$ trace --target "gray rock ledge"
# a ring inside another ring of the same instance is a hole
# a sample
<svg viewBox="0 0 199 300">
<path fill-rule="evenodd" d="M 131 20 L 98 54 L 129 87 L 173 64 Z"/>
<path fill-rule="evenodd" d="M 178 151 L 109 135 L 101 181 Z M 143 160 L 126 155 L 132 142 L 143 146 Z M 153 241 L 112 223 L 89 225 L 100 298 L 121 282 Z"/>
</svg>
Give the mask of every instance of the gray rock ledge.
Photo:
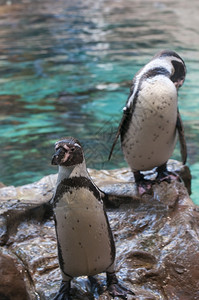
<svg viewBox="0 0 199 300">
<path fill-rule="evenodd" d="M 152 195 L 145 194 L 141 197 L 137 196 L 132 174 L 128 169 L 106 171 L 89 170 L 93 179 L 100 188 L 110 196 L 111 201 L 116 201 L 117 208 L 107 208 L 108 215 L 115 239 L 117 252 L 117 274 L 122 283 L 132 290 L 136 296 L 129 296 L 128 299 L 145 300 L 159 299 L 166 300 L 195 300 L 199 298 L 199 209 L 189 197 L 191 177 L 188 167 L 181 166 L 178 162 L 170 161 L 168 167 L 180 173 L 184 182 L 173 181 L 169 184 L 165 182 L 154 185 Z M 23 212 L 37 205 L 48 201 L 52 197 L 57 175 L 49 175 L 35 183 L 19 187 L 0 187 L 0 235 L 1 239 L 0 256 L 0 299 L 21 300 L 52 299 L 59 287 L 61 277 L 58 265 L 54 224 L 52 218 L 42 221 L 42 213 L 40 221 L 23 219 Z M 73 289 L 74 299 L 95 299 L 91 293 L 89 284 L 86 277 L 73 280 Z M 105 275 L 100 273 L 97 277 L 100 287 L 95 290 L 95 297 L 101 300 L 111 299 L 106 290 Z M 7 232 L 7 221 L 11 218 L 13 227 Z M 148 175 L 153 177 L 153 173 Z"/>
</svg>

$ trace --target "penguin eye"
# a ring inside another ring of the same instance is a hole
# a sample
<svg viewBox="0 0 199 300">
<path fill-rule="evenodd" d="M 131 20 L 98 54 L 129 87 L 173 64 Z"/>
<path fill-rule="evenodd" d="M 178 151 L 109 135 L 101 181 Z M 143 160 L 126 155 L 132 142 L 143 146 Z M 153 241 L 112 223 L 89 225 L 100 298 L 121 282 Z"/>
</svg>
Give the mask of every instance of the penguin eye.
<svg viewBox="0 0 199 300">
<path fill-rule="evenodd" d="M 56 151 L 61 150 L 62 152 L 66 152 L 67 153 L 69 151 L 62 146 L 58 146 L 60 147 L 57 147 Z"/>
<path fill-rule="evenodd" d="M 76 147 L 74 147 L 70 149 L 72 153 L 73 151 L 74 153 L 75 148 Z"/>
</svg>

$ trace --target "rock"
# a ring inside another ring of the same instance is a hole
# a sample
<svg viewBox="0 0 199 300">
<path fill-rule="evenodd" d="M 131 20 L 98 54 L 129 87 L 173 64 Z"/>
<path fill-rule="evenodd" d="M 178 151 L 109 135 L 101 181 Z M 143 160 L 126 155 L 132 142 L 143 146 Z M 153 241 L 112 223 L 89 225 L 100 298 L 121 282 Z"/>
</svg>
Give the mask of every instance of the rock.
<svg viewBox="0 0 199 300">
<path fill-rule="evenodd" d="M 0 299 L 19 300 L 28 300 L 29 298 L 24 279 L 24 270 L 21 264 L 18 262 L 16 256 L 14 259 L 12 254 L 8 254 L 5 250 L 0 252 L 0 279 L 1 277 L 0 286 Z"/>
<path fill-rule="evenodd" d="M 129 296 L 128 299 L 144 300 L 151 299 L 194 300 L 199 299 L 199 208 L 193 204 L 185 187 L 185 184 L 190 192 L 190 173 L 188 168 L 183 167 L 172 160 L 169 166 L 182 174 L 186 184 L 174 180 L 169 184 L 165 182 L 154 185 L 152 195 L 145 194 L 141 197 L 137 196 L 131 172 L 127 169 L 114 170 L 108 171 L 104 170 L 100 171 L 90 170 L 91 175 L 96 183 L 102 190 L 110 195 L 113 202 L 117 202 L 117 208 L 109 208 L 107 212 L 115 238 L 117 253 L 117 274 L 121 282 L 133 291 L 137 296 Z M 33 214 L 38 215 L 38 210 L 34 211 L 34 206 L 51 199 L 57 175 L 50 175 L 33 184 L 20 187 L 4 187 L 0 188 L 1 208 L 1 230 L 2 242 L 1 252 L 4 260 L 5 258 L 21 276 L 15 276 L 9 273 L 8 285 L 0 290 L 1 294 L 17 285 L 21 288 L 15 292 L 16 299 L 52 299 L 59 287 L 61 277 L 58 265 L 55 232 L 52 218 L 42 221 L 43 211 L 39 221 L 32 219 L 28 222 L 24 216 L 24 210 L 29 209 L 29 219 Z M 72 292 L 76 299 L 93 299 L 93 292 L 91 292 L 90 285 L 86 277 L 74 279 L 72 288 Z M 105 274 L 96 275 L 98 283 L 94 291 L 95 297 L 101 300 L 111 299 L 106 290 Z M 7 220 L 11 220 L 14 225 L 5 238 L 8 224 Z M 115 194 L 119 195 L 114 199 Z"/>
</svg>

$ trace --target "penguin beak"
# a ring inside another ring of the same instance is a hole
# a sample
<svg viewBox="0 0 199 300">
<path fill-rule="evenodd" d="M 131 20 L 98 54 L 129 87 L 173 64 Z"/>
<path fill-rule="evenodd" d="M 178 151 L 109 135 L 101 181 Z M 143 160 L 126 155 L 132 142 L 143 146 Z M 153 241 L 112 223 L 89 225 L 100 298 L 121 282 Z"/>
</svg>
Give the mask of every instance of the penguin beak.
<svg viewBox="0 0 199 300">
<path fill-rule="evenodd" d="M 55 153 L 52 158 L 51 163 L 53 165 L 59 165 L 64 155 L 63 151 L 60 147 Z"/>
<path fill-rule="evenodd" d="M 56 155 L 54 154 L 51 161 L 51 165 L 58 165 L 56 157 Z"/>
</svg>

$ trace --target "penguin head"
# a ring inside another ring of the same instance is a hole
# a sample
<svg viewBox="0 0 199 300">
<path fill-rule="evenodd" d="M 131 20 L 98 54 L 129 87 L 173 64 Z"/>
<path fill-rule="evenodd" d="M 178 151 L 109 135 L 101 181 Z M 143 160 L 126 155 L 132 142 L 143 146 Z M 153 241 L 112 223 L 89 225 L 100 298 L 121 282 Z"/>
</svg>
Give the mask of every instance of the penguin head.
<svg viewBox="0 0 199 300">
<path fill-rule="evenodd" d="M 185 63 L 181 57 L 175 52 L 170 50 L 163 50 L 155 55 L 153 59 L 153 60 L 156 59 L 164 60 L 165 61 L 171 65 L 170 74 L 170 80 L 173 82 L 177 89 L 181 87 L 183 84 L 185 79 L 186 73 L 186 68 Z"/>
<path fill-rule="evenodd" d="M 55 143 L 55 152 L 52 158 L 51 164 L 53 165 L 66 166 L 64 167 L 74 166 L 83 162 L 84 158 L 83 151 L 80 142 L 76 139 L 72 137 L 66 137 L 61 139 Z"/>
</svg>

